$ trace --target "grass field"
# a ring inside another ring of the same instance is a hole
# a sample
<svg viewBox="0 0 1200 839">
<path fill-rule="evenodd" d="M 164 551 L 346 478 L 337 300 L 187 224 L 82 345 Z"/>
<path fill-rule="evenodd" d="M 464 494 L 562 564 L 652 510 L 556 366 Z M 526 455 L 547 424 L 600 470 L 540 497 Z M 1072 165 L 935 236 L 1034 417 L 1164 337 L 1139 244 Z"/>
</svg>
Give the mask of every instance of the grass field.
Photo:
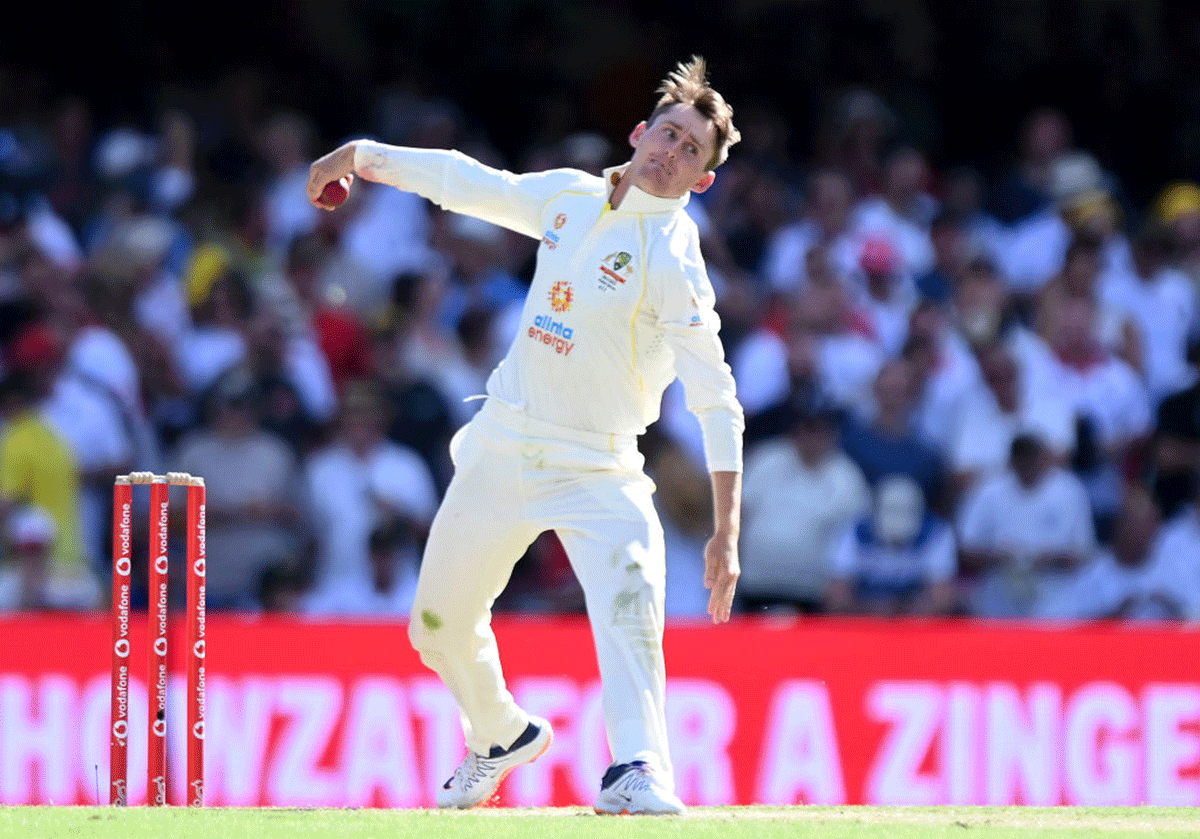
<svg viewBox="0 0 1200 839">
<path fill-rule="evenodd" d="M 814 807 L 696 807 L 683 817 L 598 817 L 586 808 L 490 809 L 471 811 L 208 808 L 0 807 L 0 837 L 152 839 L 304 839 L 308 837 L 386 837 L 390 839 L 461 837 L 465 839 L 594 839 L 679 836 L 748 839 L 763 837 L 802 837 L 806 839 L 952 837 L 998 839 L 1002 837 L 1090 837 L 1096 839 L 1200 836 L 1200 811 L 1189 808 L 1131 807 L 1080 808 L 982 807 Z"/>
</svg>

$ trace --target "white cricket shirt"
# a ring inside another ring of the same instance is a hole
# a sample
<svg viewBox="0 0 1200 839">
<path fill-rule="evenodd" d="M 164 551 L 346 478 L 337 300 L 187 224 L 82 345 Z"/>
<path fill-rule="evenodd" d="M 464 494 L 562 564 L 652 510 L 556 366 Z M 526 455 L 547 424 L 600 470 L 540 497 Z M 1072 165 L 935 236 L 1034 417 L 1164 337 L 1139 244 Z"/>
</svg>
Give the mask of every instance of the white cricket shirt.
<svg viewBox="0 0 1200 839">
<path fill-rule="evenodd" d="M 475 216 L 541 241 L 535 273 L 525 302 L 517 338 L 487 381 L 487 395 L 520 409 L 533 418 L 565 428 L 616 435 L 639 435 L 658 418 L 663 391 L 677 375 L 684 385 L 688 407 L 700 421 L 710 471 L 741 471 L 743 415 L 718 335 L 719 319 L 714 310 L 715 297 L 702 259 L 696 226 L 683 209 L 688 197 L 666 200 L 631 187 L 616 210 L 608 202 L 621 168 L 607 169 L 602 178 L 569 168 L 518 175 L 488 167 L 456 151 L 405 148 L 364 141 L 356 145 L 355 170 L 368 178 L 419 194 L 446 209 Z"/>
</svg>

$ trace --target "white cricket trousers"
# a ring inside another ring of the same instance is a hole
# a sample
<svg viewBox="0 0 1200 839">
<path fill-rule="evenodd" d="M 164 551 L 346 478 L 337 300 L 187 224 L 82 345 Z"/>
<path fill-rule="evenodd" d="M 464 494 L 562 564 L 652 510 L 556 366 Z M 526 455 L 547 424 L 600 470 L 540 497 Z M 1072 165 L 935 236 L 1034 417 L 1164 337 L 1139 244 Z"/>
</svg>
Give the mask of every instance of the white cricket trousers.
<svg viewBox="0 0 1200 839">
<path fill-rule="evenodd" d="M 642 471 L 643 459 L 636 447 L 636 438 L 577 431 L 530 419 L 522 412 L 492 398 L 456 436 L 450 447 L 456 471 L 433 523 L 426 547 L 409 626 L 409 638 L 425 664 L 436 671 L 458 702 L 468 749 L 486 755 L 494 744 L 507 747 L 524 731 L 529 719 L 506 688 L 491 622 L 491 606 L 508 582 L 514 565 L 541 531 L 555 530 L 584 592 L 600 670 L 607 737 L 615 763 L 644 759 L 659 771 L 665 784 L 673 783 L 665 720 L 665 668 L 663 654 L 665 567 L 663 532 L 651 499 L 654 485 Z"/>
</svg>

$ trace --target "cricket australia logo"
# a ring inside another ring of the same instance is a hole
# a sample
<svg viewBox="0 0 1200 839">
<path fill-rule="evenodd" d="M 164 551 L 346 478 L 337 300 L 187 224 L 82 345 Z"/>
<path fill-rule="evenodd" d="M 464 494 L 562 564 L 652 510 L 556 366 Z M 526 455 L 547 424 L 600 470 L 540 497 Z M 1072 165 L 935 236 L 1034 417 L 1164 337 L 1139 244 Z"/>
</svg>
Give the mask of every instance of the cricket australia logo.
<svg viewBox="0 0 1200 839">
<path fill-rule="evenodd" d="M 611 290 L 616 289 L 618 285 L 623 285 L 633 276 L 634 270 L 631 264 L 633 258 L 629 252 L 619 251 L 606 256 L 599 267 L 601 274 L 598 279 L 599 287 L 603 290 Z"/>
<path fill-rule="evenodd" d="M 573 292 L 570 283 L 566 281 L 558 281 L 554 285 L 549 293 L 550 304 L 553 310 L 560 313 L 568 311 L 573 300 Z"/>
</svg>

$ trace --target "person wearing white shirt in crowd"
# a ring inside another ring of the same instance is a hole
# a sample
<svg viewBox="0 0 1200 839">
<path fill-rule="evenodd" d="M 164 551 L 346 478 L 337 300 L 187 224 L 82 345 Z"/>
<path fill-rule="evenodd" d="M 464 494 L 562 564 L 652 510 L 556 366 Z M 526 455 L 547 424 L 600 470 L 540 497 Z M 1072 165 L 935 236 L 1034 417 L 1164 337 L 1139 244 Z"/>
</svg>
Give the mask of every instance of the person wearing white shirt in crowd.
<svg viewBox="0 0 1200 839">
<path fill-rule="evenodd" d="M 927 301 L 916 306 L 909 320 L 908 335 L 900 354 L 909 362 L 913 375 L 914 399 L 914 424 L 920 438 L 946 455 L 951 443 L 955 413 L 966 395 L 981 384 L 981 376 L 977 360 L 962 336 L 950 327 L 942 307 Z"/>
<path fill-rule="evenodd" d="M 832 549 L 844 528 L 866 511 L 870 502 L 870 491 L 860 469 L 838 448 L 837 411 L 825 397 L 815 393 L 801 393 L 791 402 L 792 426 L 786 435 L 764 441 L 749 453 L 745 470 L 742 540 L 743 574 L 740 581 L 739 610 L 744 611 L 781 607 L 808 612 L 822 611 L 832 572 Z"/>
<path fill-rule="evenodd" d="M 1135 487 L 1128 492 L 1117 518 L 1111 547 L 1101 547 L 1091 559 L 1076 572 L 1071 582 L 1053 595 L 1037 603 L 1033 615 L 1039 619 L 1060 620 L 1114 619 L 1129 620 L 1171 620 L 1183 618 L 1188 587 L 1185 580 L 1169 572 L 1155 551 L 1160 538 L 1162 517 L 1151 495 L 1142 488 Z"/>
<path fill-rule="evenodd" d="M 828 612 L 885 615 L 913 615 L 954 614 L 960 610 L 956 581 L 957 567 L 954 532 L 949 524 L 927 510 L 920 488 L 911 478 L 896 474 L 882 479 L 876 488 L 870 513 L 845 530 L 833 551 L 831 578 L 826 597 Z"/>
<path fill-rule="evenodd" d="M 451 444 L 457 468 L 426 543 L 408 638 L 452 691 L 462 712 L 468 755 L 438 793 L 439 806 L 468 808 L 489 800 L 507 772 L 544 754 L 552 739 L 551 724 L 522 710 L 505 687 L 489 611 L 526 547 L 545 529 L 557 532 L 585 593 L 603 683 L 605 719 L 613 763 L 603 775 L 595 805 L 600 812 L 683 813 L 686 809 L 676 795 L 666 733 L 665 663 L 662 656 L 665 563 L 662 530 L 635 440 L 658 415 L 665 387 L 676 377 L 683 379 L 690 408 L 701 422 L 713 492 L 714 532 L 705 549 L 710 616 L 717 624 L 729 620 L 738 575 L 737 540 L 740 523 L 742 411 L 718 334 L 719 324 L 694 222 L 683 209 L 690 193 L 708 190 L 737 135 L 731 109 L 707 81 L 704 60 L 695 57 L 664 79 L 656 109 L 628 135 L 634 151 L 627 165 L 606 170 L 603 177 L 565 168 L 519 175 L 500 171 L 453 150 L 406 148 L 356 140 L 312 163 L 308 196 L 316 206 L 333 209 L 322 196 L 328 183 L 361 176 L 423 195 L 446 209 L 479 217 L 541 241 L 519 335 L 488 381 L 488 399 Z"/>
<path fill-rule="evenodd" d="M 271 181 L 266 188 L 265 210 L 269 249 L 281 257 L 293 238 L 314 231 L 320 220 L 320 212 L 307 200 L 306 187 L 308 175 L 308 152 L 313 140 L 314 129 L 310 121 L 302 115 L 291 112 L 279 112 L 269 118 L 258 139 L 261 154 L 272 169 Z"/>
<path fill-rule="evenodd" d="M 938 201 L 925 190 L 929 177 L 929 165 L 923 153 L 913 147 L 904 147 L 892 152 L 885 165 L 884 182 L 882 194 L 864 198 L 854 208 L 852 225 L 860 239 L 883 238 L 891 242 L 899 254 L 903 271 L 912 276 L 919 276 L 933 268 L 935 257 L 928 229 L 939 207 Z"/>
<path fill-rule="evenodd" d="M 1101 279 L 1100 296 L 1107 305 L 1129 317 L 1134 324 L 1140 344 L 1141 372 L 1146 383 L 1152 403 L 1156 405 L 1166 396 L 1187 386 L 1196 372 L 1188 366 L 1187 353 L 1189 340 L 1200 326 L 1200 315 L 1196 289 L 1184 273 L 1168 264 L 1170 242 L 1166 229 L 1151 223 L 1137 234 L 1132 251 L 1132 266 L 1110 268 Z"/>
<path fill-rule="evenodd" d="M 398 619 L 408 616 L 414 601 L 420 560 L 417 535 L 402 518 L 386 519 L 374 528 L 369 537 L 370 574 L 367 578 L 357 574 L 340 577 L 336 582 L 303 594 L 297 603 L 298 611 L 310 617 L 370 617 Z"/>
<path fill-rule="evenodd" d="M 312 599 L 322 602 L 341 599 L 340 589 L 348 587 L 358 590 L 371 589 L 374 573 L 370 549 L 370 534 L 380 525 L 398 518 L 406 523 L 412 532 L 423 538 L 433 518 L 437 502 L 436 488 L 428 468 L 418 454 L 385 439 L 386 409 L 376 386 L 368 382 L 349 382 L 343 398 L 339 433 L 333 443 L 312 453 L 305 466 L 306 491 L 317 541 L 317 570 Z"/>
<path fill-rule="evenodd" d="M 910 316 L 917 302 L 911 279 L 903 273 L 898 254 L 888 239 L 873 237 L 863 241 L 859 267 L 852 285 L 853 317 L 868 338 L 877 343 L 884 356 L 892 357 L 899 353 L 907 337 Z"/>
<path fill-rule="evenodd" d="M 1005 345 L 998 343 L 980 350 L 978 355 L 981 380 L 967 391 L 952 413 L 947 457 L 957 491 L 961 493 L 982 477 L 1004 470 L 1008 463 L 1013 439 L 1021 433 L 1034 433 L 1046 444 L 1058 462 L 1065 462 L 1075 446 L 1075 422 L 1073 409 L 1066 400 L 1049 391 L 1036 396 L 1022 386 L 1020 369 Z"/>
<path fill-rule="evenodd" d="M 822 169 L 813 174 L 809 181 L 806 210 L 803 219 L 779 227 L 771 236 L 763 260 L 763 269 L 772 289 L 781 292 L 795 292 L 808 280 L 808 256 L 815 248 L 823 248 L 829 269 L 839 278 L 846 280 L 858 269 L 861 242 L 850 221 L 855 194 L 850 179 L 837 169 Z"/>
<path fill-rule="evenodd" d="M 1061 155 L 1053 164 L 1050 187 L 1054 203 L 1017 224 L 1011 231 L 1002 259 L 1002 271 L 1011 289 L 1020 296 L 1034 296 L 1049 279 L 1062 269 L 1067 248 L 1073 237 L 1081 233 L 1096 237 L 1102 244 L 1102 261 L 1106 269 L 1127 265 L 1130 259 L 1128 242 L 1117 226 L 1117 210 L 1106 176 L 1093 156 L 1082 152 L 1072 152 Z"/>
<path fill-rule="evenodd" d="M 1171 598 L 1179 605 L 1180 617 L 1190 621 L 1200 621 L 1200 490 L 1198 488 L 1191 502 L 1164 524 L 1151 561 L 1154 565 L 1159 589 L 1170 593 Z M 1200 468 L 1193 486 L 1200 488 Z"/>
<path fill-rule="evenodd" d="M 1039 602 L 1054 596 L 1071 582 L 1071 574 L 1091 556 L 1096 544 L 1092 513 L 1084 486 L 1073 473 L 1055 464 L 1045 443 L 1035 436 L 1023 433 L 1012 441 L 1009 469 L 981 480 L 965 498 L 959 509 L 957 525 L 963 571 L 975 576 L 968 586 L 968 600 L 972 614 L 987 617 L 1027 617 L 1033 614 Z"/>
<path fill-rule="evenodd" d="M 1077 439 L 1076 463 L 1086 483 L 1093 507 L 1101 523 L 1114 514 L 1122 499 L 1123 486 L 1120 470 L 1131 446 L 1150 430 L 1153 417 L 1148 393 L 1141 379 L 1130 365 L 1099 344 L 1095 337 L 1095 305 L 1087 298 L 1072 298 L 1058 307 L 1057 322 L 1049 325 L 1050 342 L 1054 355 L 1049 367 L 1051 374 L 1048 384 L 1068 400 L 1081 424 Z"/>
</svg>

